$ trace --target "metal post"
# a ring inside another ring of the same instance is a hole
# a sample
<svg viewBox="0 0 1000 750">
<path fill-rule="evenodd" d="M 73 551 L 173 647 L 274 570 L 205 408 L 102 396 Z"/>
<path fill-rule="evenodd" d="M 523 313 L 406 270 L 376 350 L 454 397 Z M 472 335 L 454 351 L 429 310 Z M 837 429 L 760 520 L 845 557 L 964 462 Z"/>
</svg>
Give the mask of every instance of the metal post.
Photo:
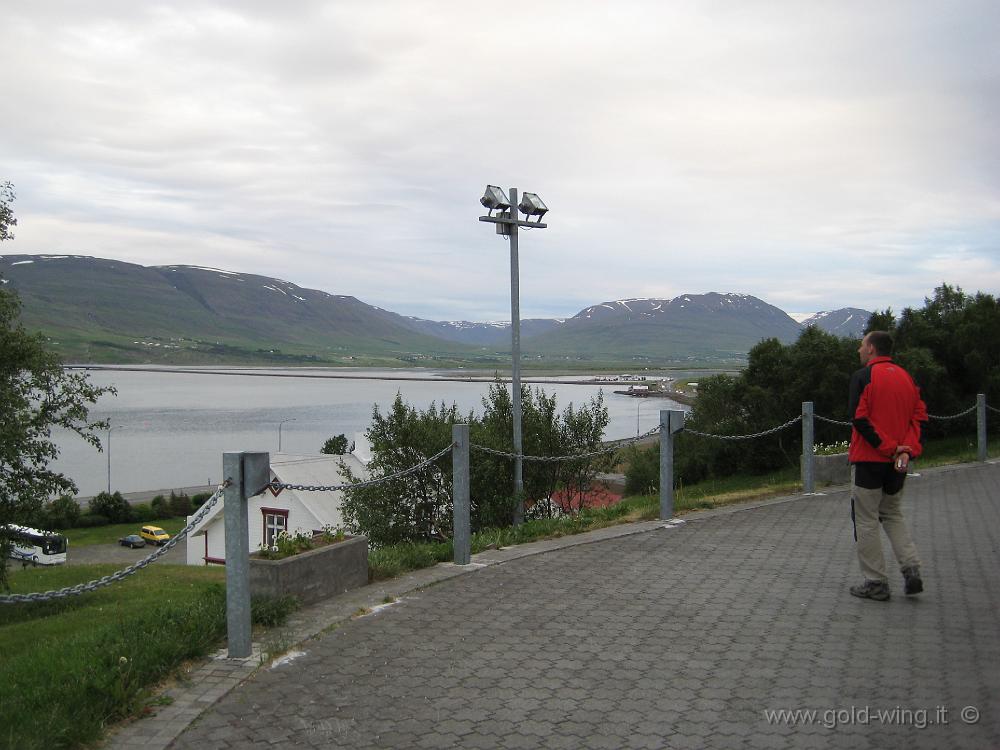
<svg viewBox="0 0 1000 750">
<path fill-rule="evenodd" d="M 511 219 L 516 220 L 508 225 L 509 229 L 511 280 L 511 317 L 513 436 L 514 453 L 518 454 L 514 461 L 514 491 L 516 502 L 513 521 L 514 525 L 523 524 L 524 510 L 522 460 L 522 418 L 520 360 L 519 284 L 518 241 L 518 192 L 517 188 L 510 188 L 509 193 Z"/>
<path fill-rule="evenodd" d="M 111 435 L 113 428 L 109 426 L 107 442 L 107 492 L 111 494 Z"/>
<path fill-rule="evenodd" d="M 248 658 L 251 654 L 251 601 L 249 579 L 249 547 L 248 498 L 266 485 L 269 478 L 269 453 L 256 453 L 226 452 L 223 456 L 223 476 L 231 481 L 224 494 L 224 513 L 226 564 L 227 622 L 228 658 Z"/>
<path fill-rule="evenodd" d="M 678 432 L 683 427 L 685 415 L 683 411 L 675 410 L 660 410 L 660 520 L 673 519 L 674 511 L 674 453 L 673 449 L 674 433 Z"/>
<path fill-rule="evenodd" d="M 988 459 L 987 448 L 987 435 L 986 394 L 977 394 L 977 428 L 978 450 L 978 461 L 984 462 Z"/>
<path fill-rule="evenodd" d="M 804 493 L 814 493 L 814 402 L 802 402 L 802 442 L 801 477 Z"/>
<path fill-rule="evenodd" d="M 469 424 L 454 424 L 453 429 L 453 497 L 454 501 L 453 518 L 453 542 L 454 564 L 459 565 L 466 565 L 470 563 L 471 557 L 470 496 L 470 466 L 469 453 L 470 447 Z"/>
</svg>

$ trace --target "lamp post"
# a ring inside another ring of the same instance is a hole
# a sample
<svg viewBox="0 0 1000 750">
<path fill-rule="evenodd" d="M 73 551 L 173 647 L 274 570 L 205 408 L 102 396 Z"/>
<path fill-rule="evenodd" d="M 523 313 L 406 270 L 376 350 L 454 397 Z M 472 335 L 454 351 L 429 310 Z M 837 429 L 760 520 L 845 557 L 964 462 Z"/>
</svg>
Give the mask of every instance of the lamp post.
<svg viewBox="0 0 1000 750">
<path fill-rule="evenodd" d="M 109 426 L 107 432 L 107 492 L 111 494 L 111 434 L 114 429 L 126 429 L 122 426 Z"/>
<path fill-rule="evenodd" d="M 296 418 L 288 418 L 280 421 L 278 431 L 278 452 L 281 453 L 282 433 L 282 428 L 283 424 L 292 421 L 296 421 Z"/>
<path fill-rule="evenodd" d="M 507 196 L 498 186 L 488 185 L 480 203 L 490 211 L 488 215 L 479 217 L 479 221 L 496 224 L 496 234 L 509 237 L 510 247 L 512 368 L 513 442 L 516 456 L 514 463 L 514 490 L 516 502 L 513 521 L 516 526 L 523 522 L 523 494 L 522 451 L 520 357 L 518 236 L 518 228 L 546 228 L 546 224 L 541 223 L 542 218 L 548 210 L 536 193 L 525 192 L 518 203 L 518 188 L 510 188 Z M 529 217 L 538 217 L 534 222 L 519 219 L 519 211 Z M 494 210 L 498 211 L 497 216 L 492 215 Z"/>
</svg>

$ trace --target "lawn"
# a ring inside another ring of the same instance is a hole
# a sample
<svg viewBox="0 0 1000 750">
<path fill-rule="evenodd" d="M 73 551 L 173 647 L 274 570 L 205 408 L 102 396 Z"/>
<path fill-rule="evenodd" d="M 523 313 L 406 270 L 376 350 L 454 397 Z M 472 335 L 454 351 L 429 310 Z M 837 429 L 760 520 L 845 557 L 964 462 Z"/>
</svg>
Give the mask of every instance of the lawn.
<svg viewBox="0 0 1000 750">
<path fill-rule="evenodd" d="M 99 544 L 116 543 L 121 538 L 130 534 L 138 534 L 143 525 L 153 525 L 161 527 L 173 537 L 186 525 L 186 518 L 170 518 L 172 519 L 159 520 L 146 523 L 137 522 L 82 528 L 74 528 L 58 531 L 67 537 L 71 547 L 78 547 Z"/>
<path fill-rule="evenodd" d="M 4 685 L 0 708 L 0 747 L 35 748 L 74 747 L 97 740 L 108 723 L 142 712 L 151 688 L 186 660 L 206 655 L 219 644 L 225 633 L 224 569 L 162 565 L 149 568 L 126 580 L 94 592 L 43 603 L 0 605 L 0 685 Z M 11 572 L 11 594 L 58 589 L 115 572 L 115 565 L 55 566 Z"/>
</svg>

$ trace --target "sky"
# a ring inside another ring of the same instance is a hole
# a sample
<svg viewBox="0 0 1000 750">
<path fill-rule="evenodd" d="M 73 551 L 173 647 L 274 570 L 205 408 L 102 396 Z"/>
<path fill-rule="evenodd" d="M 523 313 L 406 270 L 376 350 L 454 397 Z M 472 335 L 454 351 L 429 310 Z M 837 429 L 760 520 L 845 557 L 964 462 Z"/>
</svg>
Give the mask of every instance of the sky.
<svg viewBox="0 0 1000 750">
<path fill-rule="evenodd" d="M 151 265 L 192 264 L 271 276 L 436 321 L 510 319 L 510 258 L 507 243 L 483 222 L 479 199 L 487 183 L 538 193 L 548 206 L 547 228 L 519 233 L 520 317 L 566 317 L 600 301 L 718 291 L 752 294 L 789 312 L 917 307 L 943 282 L 997 295 L 1000 287 L 1000 4 L 993 0 L 818 1 L 798 0 L 516 1 L 499 6 L 461 1 L 216 2 L 52 1 L 7 3 L 0 35 L 0 179 L 15 185 L 16 239 L 0 244 L 0 254 L 81 254 Z"/>
</svg>

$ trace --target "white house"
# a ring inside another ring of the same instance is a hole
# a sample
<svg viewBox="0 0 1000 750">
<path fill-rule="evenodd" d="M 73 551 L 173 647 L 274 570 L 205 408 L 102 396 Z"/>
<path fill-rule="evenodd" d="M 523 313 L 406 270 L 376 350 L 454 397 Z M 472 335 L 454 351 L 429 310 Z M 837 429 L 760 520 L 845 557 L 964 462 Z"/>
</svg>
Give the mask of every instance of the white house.
<svg viewBox="0 0 1000 750">
<path fill-rule="evenodd" d="M 284 489 L 275 494 L 270 489 L 248 500 L 250 553 L 273 543 L 275 536 L 282 531 L 309 533 L 322 530 L 324 526 L 338 527 L 343 525 L 341 510 L 342 492 L 310 492 Z M 328 486 L 342 484 L 346 481 L 339 469 L 341 461 L 357 476 L 364 478 L 367 474 L 365 464 L 353 455 L 295 455 L 278 453 L 270 457 L 270 479 L 279 483 Z M 224 500 L 220 499 L 207 515 L 189 534 L 187 540 L 187 565 L 225 564 Z"/>
</svg>

